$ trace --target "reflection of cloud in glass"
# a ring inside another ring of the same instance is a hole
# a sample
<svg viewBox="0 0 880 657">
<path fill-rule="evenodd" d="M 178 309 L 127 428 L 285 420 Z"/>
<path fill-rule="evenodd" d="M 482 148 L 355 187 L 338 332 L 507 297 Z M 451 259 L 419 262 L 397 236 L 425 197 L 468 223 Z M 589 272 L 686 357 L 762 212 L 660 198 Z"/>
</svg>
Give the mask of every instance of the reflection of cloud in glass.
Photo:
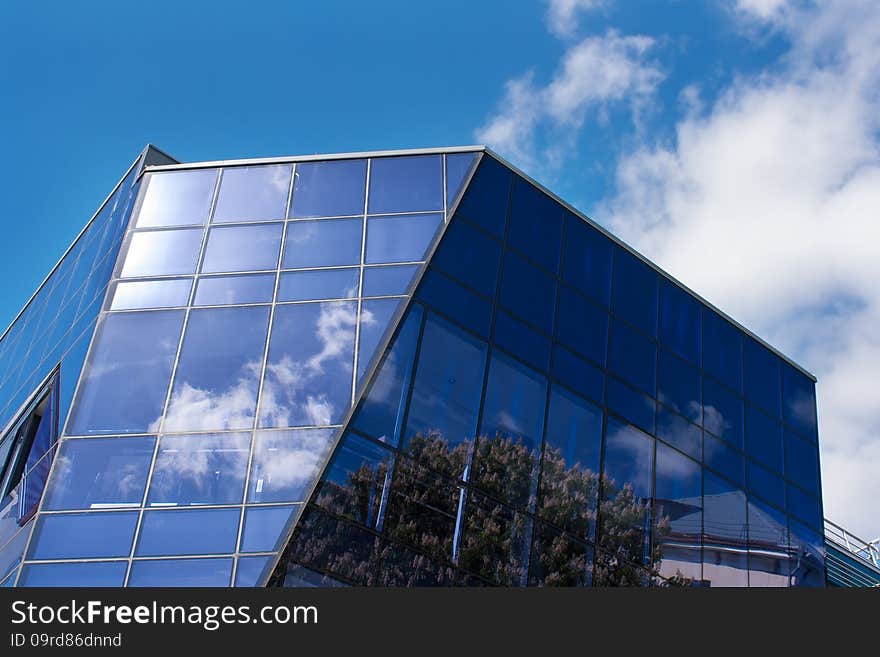
<svg viewBox="0 0 880 657">
<path fill-rule="evenodd" d="M 317 475 L 319 465 L 327 455 L 333 430 L 299 430 L 279 432 L 262 432 L 257 434 L 257 443 L 253 455 L 250 501 L 297 501 L 302 497 Z"/>
<path fill-rule="evenodd" d="M 704 428 L 716 435 L 721 436 L 725 435 L 725 432 L 731 428 L 730 424 L 725 418 L 722 412 L 713 406 L 704 406 Z"/>
</svg>

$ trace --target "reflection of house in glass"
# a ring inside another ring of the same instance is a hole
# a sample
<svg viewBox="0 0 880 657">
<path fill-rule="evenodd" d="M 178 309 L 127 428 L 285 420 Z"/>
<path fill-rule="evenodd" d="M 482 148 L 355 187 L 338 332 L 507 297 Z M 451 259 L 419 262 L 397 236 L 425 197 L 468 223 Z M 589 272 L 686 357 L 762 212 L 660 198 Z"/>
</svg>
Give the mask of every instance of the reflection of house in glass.
<svg viewBox="0 0 880 657">
<path fill-rule="evenodd" d="M 8 585 L 235 585 L 780 586 L 825 584 L 814 378 L 482 147 L 178 165 L 151 146 L 140 157 L 0 342 L 4 501 L 0 518 L 0 581 Z"/>
</svg>

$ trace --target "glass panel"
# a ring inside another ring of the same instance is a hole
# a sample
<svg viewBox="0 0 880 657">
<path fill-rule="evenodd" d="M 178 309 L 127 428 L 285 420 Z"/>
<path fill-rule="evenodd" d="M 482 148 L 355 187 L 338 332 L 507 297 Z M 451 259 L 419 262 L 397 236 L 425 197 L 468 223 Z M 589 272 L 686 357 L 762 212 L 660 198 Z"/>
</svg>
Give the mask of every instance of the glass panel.
<svg viewBox="0 0 880 657">
<path fill-rule="evenodd" d="M 603 372 L 564 348 L 556 345 L 554 349 L 552 369 L 552 376 L 582 395 L 600 402 L 604 400 L 605 377 Z"/>
<path fill-rule="evenodd" d="M 128 557 L 139 513 L 135 512 L 102 512 L 40 515 L 36 521 L 27 557 L 34 560 L 76 558 Z"/>
<path fill-rule="evenodd" d="M 250 428 L 253 424 L 257 393 L 268 324 L 269 307 L 253 307 L 194 310 L 190 312 L 164 425 L 166 431 L 228 429 Z"/>
<path fill-rule="evenodd" d="M 789 484 L 786 487 L 786 497 L 788 504 L 788 509 L 791 514 L 817 530 L 823 528 L 821 502 L 818 498 L 806 493 L 796 486 Z"/>
<path fill-rule="evenodd" d="M 240 548 L 240 552 L 265 552 L 272 551 L 281 547 L 277 545 L 283 537 L 282 533 L 297 506 L 291 505 L 282 506 L 252 507 L 246 509 Z"/>
<path fill-rule="evenodd" d="M 114 289 L 110 294 L 111 300 L 110 310 L 125 310 L 130 309 L 187 306 L 193 279 L 177 279 L 175 280 L 136 281 L 114 283 Z"/>
<path fill-rule="evenodd" d="M 72 410 L 67 434 L 78 435 L 121 432 L 144 433 L 155 430 L 161 417 L 184 315 L 183 311 L 162 311 L 108 315 L 98 327 L 88 364 L 84 369 L 76 401 Z"/>
<path fill-rule="evenodd" d="M 700 365 L 701 345 L 701 304 L 687 292 L 676 285 L 664 279 L 661 283 L 660 330 L 660 340 L 667 347 L 679 355 L 696 365 Z"/>
<path fill-rule="evenodd" d="M 613 243 L 585 221 L 570 213 L 566 213 L 565 218 L 566 225 L 564 254 L 561 274 L 563 279 L 606 307 L 610 307 L 612 249 Z"/>
<path fill-rule="evenodd" d="M 490 156 L 484 154 L 455 214 L 461 215 L 478 224 L 500 239 L 504 234 L 512 177 L 511 171 Z"/>
<path fill-rule="evenodd" d="M 486 492 L 515 506 L 534 509 L 541 448 L 546 392 L 546 382 L 543 377 L 497 352 L 492 357 L 485 396 L 479 443 L 475 454 L 474 483 Z"/>
<path fill-rule="evenodd" d="M 743 401 L 723 387 L 704 377 L 703 386 L 703 415 L 704 427 L 716 435 L 726 440 L 738 448 L 743 450 Z"/>
<path fill-rule="evenodd" d="M 746 404 L 746 444 L 748 454 L 765 465 L 780 473 L 783 469 L 783 455 L 782 430 L 779 423 L 768 417 L 763 412 L 756 409 L 750 404 Z"/>
<path fill-rule="evenodd" d="M 465 517 L 465 529 L 459 552 L 459 565 L 489 580 L 505 586 L 525 586 L 527 582 L 527 573 L 532 533 L 532 520 L 526 515 L 514 512 L 487 497 L 473 493 L 469 496 Z"/>
<path fill-rule="evenodd" d="M 749 587 L 771 586 L 776 587 L 789 587 L 790 556 L 787 520 L 784 514 L 756 499 L 749 499 L 748 506 L 749 540 Z"/>
<path fill-rule="evenodd" d="M 766 501 L 783 510 L 785 509 L 785 485 L 782 479 L 768 470 L 749 460 L 747 462 L 747 481 L 749 491 L 761 497 Z"/>
<path fill-rule="evenodd" d="M 342 216 L 364 214 L 364 197 L 366 182 L 366 160 L 337 160 L 335 161 L 300 163 L 296 165 L 292 203 L 292 218 L 331 216 Z"/>
<path fill-rule="evenodd" d="M 401 295 L 407 292 L 412 281 L 421 268 L 419 265 L 397 265 L 399 266 L 370 267 L 364 268 L 363 297 Z"/>
<path fill-rule="evenodd" d="M 653 337 L 657 336 L 658 306 L 658 275 L 646 264 L 635 256 L 617 246 L 614 257 L 612 311 L 616 315 L 630 322 Z"/>
<path fill-rule="evenodd" d="M 743 349 L 744 387 L 746 396 L 750 400 L 775 417 L 780 417 L 781 392 L 780 388 L 779 359 L 767 349 L 749 337 L 744 337 Z"/>
<path fill-rule="evenodd" d="M 278 165 L 228 168 L 223 170 L 219 191 L 213 218 L 214 222 L 245 220 L 283 219 L 286 215 L 286 209 L 291 172 L 291 165 Z"/>
<path fill-rule="evenodd" d="M 259 431 L 256 435 L 249 481 L 248 502 L 295 502 L 304 500 L 328 455 L 336 429 L 318 429 L 317 430 Z"/>
<path fill-rule="evenodd" d="M 243 492 L 251 434 L 245 433 L 232 434 L 205 434 L 166 436 L 161 439 L 152 476 L 148 501 L 149 506 L 185 506 L 209 504 L 241 504 L 243 497 Z"/>
<path fill-rule="evenodd" d="M 109 508 L 114 507 L 139 506 L 142 500 L 153 452 L 155 441 L 154 437 L 135 437 L 131 438 L 106 438 L 67 440 L 62 442 L 45 496 L 43 508 L 48 510 Z"/>
<path fill-rule="evenodd" d="M 602 418 L 601 409 L 554 385 L 551 393 L 542 466 L 538 514 L 548 521 L 583 539 L 594 540 L 601 446 Z"/>
<path fill-rule="evenodd" d="M 443 235 L 442 240 L 431 260 L 432 265 L 450 274 L 491 299 L 495 297 L 501 254 L 501 245 L 465 221 L 457 219 L 451 222 Z"/>
<path fill-rule="evenodd" d="M 261 404 L 259 427 L 322 426 L 339 422 L 351 403 L 351 385 L 354 355 L 354 344 L 357 307 L 356 302 L 327 302 L 280 306 L 276 308 L 270 344 Z"/>
<path fill-rule="evenodd" d="M 616 320 L 612 320 L 610 329 L 609 348 L 609 369 L 618 374 L 645 393 L 652 396 L 655 394 L 656 378 L 656 345 L 641 334 L 631 329 L 626 325 Z"/>
<path fill-rule="evenodd" d="M 803 436 L 815 442 L 817 437 L 815 383 L 789 365 L 784 362 L 781 366 L 783 398 L 783 421 Z"/>
<path fill-rule="evenodd" d="M 366 252 L 365 263 L 381 263 L 419 261 L 424 259 L 429 248 L 433 242 L 438 229 L 443 223 L 442 214 L 425 214 L 369 217 L 367 221 Z"/>
<path fill-rule="evenodd" d="M 257 274 L 249 275 L 200 277 L 197 286 L 194 305 L 198 306 L 219 305 L 229 305 L 271 302 L 275 287 L 275 274 Z"/>
<path fill-rule="evenodd" d="M 593 549 L 542 523 L 538 523 L 535 533 L 535 537 L 530 558 L 529 586 L 552 586 L 573 587 L 590 586 L 592 581 Z"/>
<path fill-rule="evenodd" d="M 119 587 L 123 586 L 127 565 L 126 561 L 109 562 L 59 563 L 28 564 L 23 567 L 18 583 L 18 587 Z"/>
<path fill-rule="evenodd" d="M 248 557 L 239 557 L 235 577 L 235 587 L 256 587 L 261 585 L 260 578 L 264 570 L 273 559 L 269 556 L 252 556 Z"/>
<path fill-rule="evenodd" d="M 521 178 L 517 177 L 514 182 L 507 240 L 508 244 L 517 249 L 551 272 L 556 273 L 559 265 L 562 236 L 563 208 L 556 201 Z"/>
<path fill-rule="evenodd" d="M 365 373 L 383 336 L 388 328 L 390 321 L 401 304 L 402 299 L 379 299 L 370 301 L 363 301 L 361 310 L 358 355 L 358 376 L 359 382 Z"/>
<path fill-rule="evenodd" d="M 818 450 L 815 445 L 800 439 L 792 432 L 786 430 L 784 434 L 785 444 L 785 476 L 814 495 L 818 496 L 820 492 L 820 475 Z"/>
<path fill-rule="evenodd" d="M 742 376 L 741 372 L 742 354 L 742 334 L 738 329 L 710 309 L 703 308 L 703 367 L 705 371 L 735 391 L 741 391 Z"/>
<path fill-rule="evenodd" d="M 447 209 L 451 208 L 457 199 L 462 190 L 467 175 L 470 169 L 477 157 L 477 153 L 463 153 L 459 154 L 448 154 L 445 156 L 446 194 Z"/>
<path fill-rule="evenodd" d="M 203 236 L 203 229 L 191 229 L 140 232 L 132 234 L 124 257 L 120 277 L 194 274 Z"/>
<path fill-rule="evenodd" d="M 548 369 L 550 354 L 550 339 L 535 331 L 525 324 L 517 320 L 503 310 L 498 310 L 494 330 L 494 340 L 496 345 L 525 361 L 530 365 L 545 373 Z"/>
<path fill-rule="evenodd" d="M 137 216 L 137 227 L 166 226 L 204 223 L 210 209 L 217 172 L 213 169 L 198 169 L 200 170 L 166 172 L 148 174 L 142 201 Z"/>
<path fill-rule="evenodd" d="M 417 297 L 482 336 L 488 338 L 490 330 L 493 308 L 490 303 L 472 293 L 461 285 L 431 267 L 424 276 L 418 288 Z"/>
<path fill-rule="evenodd" d="M 707 586 L 748 586 L 746 503 L 746 494 L 727 482 L 704 471 L 704 506 L 703 529 L 704 536 L 703 555 L 703 579 Z"/>
<path fill-rule="evenodd" d="M 132 564 L 128 586 L 137 587 L 228 587 L 230 580 L 233 560 L 229 558 L 213 559 L 167 559 L 140 561 L 136 560 Z"/>
<path fill-rule="evenodd" d="M 701 380 L 699 371 L 693 368 L 666 350 L 661 349 L 659 357 L 657 400 L 670 407 L 678 413 L 697 423 L 702 423 Z"/>
<path fill-rule="evenodd" d="M 375 158 L 371 160 L 369 199 L 369 210 L 370 214 L 416 211 L 443 210 L 442 170 L 441 157 L 437 155 L 423 156 Z"/>
<path fill-rule="evenodd" d="M 191 509 L 147 511 L 143 514 L 136 553 L 140 556 L 187 555 L 202 555 L 234 552 L 238 529 L 240 508 Z"/>
<path fill-rule="evenodd" d="M 244 226 L 233 226 L 215 227 L 210 229 L 201 271 L 210 273 L 215 272 L 251 271 L 276 269 L 277 267 L 283 225 L 279 223 Z"/>
<path fill-rule="evenodd" d="M 465 334 L 444 321 L 430 314 L 426 322 L 419 356 L 406 428 L 406 446 L 410 453 L 419 453 L 432 446 L 431 450 L 447 454 L 450 461 L 450 473 L 458 476 L 461 472 L 469 446 L 474 437 L 482 387 L 487 348 L 485 344 Z"/>
<path fill-rule="evenodd" d="M 357 297 L 359 284 L 360 272 L 359 268 L 346 268 L 342 269 L 333 269 L 283 273 L 280 278 L 277 301 L 293 301 L 316 300 Z"/>
<path fill-rule="evenodd" d="M 664 441 L 697 460 L 702 460 L 702 430 L 697 426 L 692 424 L 682 417 L 662 407 L 658 407 L 657 422 L 657 436 Z"/>
<path fill-rule="evenodd" d="M 363 227 L 363 219 L 343 219 L 339 220 L 307 221 L 288 223 L 285 250 L 282 263 L 283 268 L 301 268 L 360 264 L 361 258 L 361 246 Z"/>
<path fill-rule="evenodd" d="M 504 256 L 502 279 L 498 302 L 547 333 L 552 333 L 554 314 L 556 285 L 554 279 L 512 252 L 507 251 Z"/>
<path fill-rule="evenodd" d="M 609 318 L 606 312 L 566 286 L 562 286 L 559 293 L 559 303 L 557 309 L 557 322 L 556 339 L 582 354 L 601 366 L 605 366 Z"/>
<path fill-rule="evenodd" d="M 652 558 L 657 565 L 659 574 L 677 585 L 692 585 L 701 580 L 702 488 L 702 473 L 700 465 L 661 443 L 657 443 L 654 503 L 654 545 Z"/>
<path fill-rule="evenodd" d="M 826 583 L 825 578 L 824 540 L 822 534 L 806 527 L 795 521 L 790 521 L 790 541 L 792 554 L 796 564 L 792 569 L 792 586 L 817 587 L 824 587 Z"/>
<path fill-rule="evenodd" d="M 742 454 L 725 443 L 715 438 L 710 434 L 704 432 L 704 447 L 703 454 L 705 464 L 728 478 L 740 486 L 744 486 L 744 458 Z"/>
</svg>

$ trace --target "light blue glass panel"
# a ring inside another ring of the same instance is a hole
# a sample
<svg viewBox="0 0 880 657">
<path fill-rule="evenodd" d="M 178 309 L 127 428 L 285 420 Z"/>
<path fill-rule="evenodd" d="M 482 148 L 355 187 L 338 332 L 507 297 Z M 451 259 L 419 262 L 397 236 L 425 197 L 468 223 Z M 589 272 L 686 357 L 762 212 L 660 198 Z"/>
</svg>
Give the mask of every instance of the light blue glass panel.
<svg viewBox="0 0 880 657">
<path fill-rule="evenodd" d="M 229 587 L 233 562 L 232 558 L 208 558 L 206 559 L 181 559 L 137 560 L 132 563 L 128 586 L 135 587 Z"/>
<path fill-rule="evenodd" d="M 256 433 L 249 483 L 248 502 L 291 502 L 304 501 L 330 449 L 330 442 L 336 429 L 303 429 L 284 431 L 261 431 Z"/>
<path fill-rule="evenodd" d="M 259 578 L 263 571 L 272 559 L 270 556 L 250 556 L 246 557 L 239 557 L 235 577 L 235 587 L 256 587 L 261 585 Z"/>
<path fill-rule="evenodd" d="M 208 214 L 218 171 L 211 169 L 200 169 L 200 170 L 153 173 L 149 175 L 137 219 L 137 227 L 167 226 L 205 223 Z"/>
<path fill-rule="evenodd" d="M 370 179 L 369 210 L 370 214 L 401 212 L 443 210 L 442 164 L 440 155 L 422 156 L 375 158 L 371 160 Z"/>
<path fill-rule="evenodd" d="M 128 557 L 139 512 L 131 512 L 101 512 L 41 515 L 36 522 L 28 553 L 28 559 L 37 560 L 81 558 Z"/>
<path fill-rule="evenodd" d="M 127 561 L 105 561 L 107 562 L 51 563 L 27 564 L 22 569 L 18 584 L 19 587 L 119 587 L 123 586 L 127 565 Z"/>
<path fill-rule="evenodd" d="M 374 355 L 374 353 L 392 318 L 402 302 L 402 299 L 377 299 L 363 302 L 361 311 L 358 356 L 358 375 L 359 379 L 363 376 Z"/>
<path fill-rule="evenodd" d="M 363 296 L 367 297 L 376 296 L 402 295 L 407 292 L 412 281 L 421 268 L 419 265 L 396 265 L 381 267 L 368 267 L 364 269 Z"/>
<path fill-rule="evenodd" d="M 445 156 L 446 172 L 446 199 L 447 209 L 451 208 L 460 194 L 467 175 L 477 156 L 477 153 L 461 153 L 459 154 L 449 154 Z"/>
<path fill-rule="evenodd" d="M 201 271 L 211 273 L 242 271 L 255 271 L 276 269 L 281 240 L 283 225 L 278 223 L 244 226 L 229 226 L 215 227 L 210 230 Z"/>
<path fill-rule="evenodd" d="M 286 215 L 286 206 L 291 174 L 291 165 L 284 165 L 227 168 L 223 170 L 213 221 L 218 222 L 278 219 L 283 219 Z"/>
<path fill-rule="evenodd" d="M 169 230 L 140 232 L 132 234 L 122 265 L 120 276 L 124 278 L 166 275 L 184 275 L 194 273 L 203 236 L 203 229 L 193 229 Z"/>
<path fill-rule="evenodd" d="M 335 161 L 300 163 L 296 165 L 291 214 L 292 218 L 343 216 L 363 214 L 366 177 L 366 160 L 338 160 Z"/>
<path fill-rule="evenodd" d="M 239 552 L 267 552 L 276 549 L 284 528 L 297 506 L 291 505 L 282 506 L 250 507 L 245 510 L 245 516 Z"/>
<path fill-rule="evenodd" d="M 185 509 L 146 511 L 143 515 L 136 552 L 137 556 L 192 555 L 222 554 L 234 552 L 241 509 L 235 508 Z"/>
<path fill-rule="evenodd" d="M 317 300 L 358 297 L 360 272 L 359 268 L 343 268 L 283 273 L 279 282 L 278 301 L 294 301 Z"/>
<path fill-rule="evenodd" d="M 274 293 L 276 274 L 254 274 L 252 275 L 220 276 L 199 277 L 194 303 L 195 306 L 244 304 L 271 302 Z"/>
<path fill-rule="evenodd" d="M 380 216 L 368 218 L 365 262 L 369 264 L 418 261 L 423 260 L 440 226 L 443 222 L 442 214 Z"/>
<path fill-rule="evenodd" d="M 363 225 L 363 219 L 340 219 L 330 220 L 293 222 L 288 224 L 282 268 L 305 268 L 360 264 L 361 258 L 361 248 Z"/>
<path fill-rule="evenodd" d="M 110 310 L 116 310 L 187 306 L 193 279 L 183 279 L 117 282 L 111 295 Z"/>
</svg>

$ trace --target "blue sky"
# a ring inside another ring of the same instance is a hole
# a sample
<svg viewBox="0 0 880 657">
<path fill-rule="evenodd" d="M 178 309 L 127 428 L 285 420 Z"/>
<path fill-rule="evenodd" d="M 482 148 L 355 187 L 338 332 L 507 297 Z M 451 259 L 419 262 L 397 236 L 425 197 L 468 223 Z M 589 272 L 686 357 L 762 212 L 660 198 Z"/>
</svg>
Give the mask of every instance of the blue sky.
<svg viewBox="0 0 880 657">
<path fill-rule="evenodd" d="M 0 5 L 0 119 L 4 284 L 0 298 L 0 324 L 10 321 L 144 144 L 150 141 L 183 161 L 362 150 L 487 143 L 818 375 L 826 513 L 870 539 L 880 534 L 880 520 L 867 501 L 880 495 L 880 478 L 869 464 L 880 462 L 880 406 L 872 376 L 880 362 L 880 248 L 877 221 L 880 190 L 880 3 L 870 0 L 656 0 L 542 0 L 500 3 L 447 0 L 441 3 L 385 2 L 149 2 L 44 3 L 8 0 Z"/>
</svg>

